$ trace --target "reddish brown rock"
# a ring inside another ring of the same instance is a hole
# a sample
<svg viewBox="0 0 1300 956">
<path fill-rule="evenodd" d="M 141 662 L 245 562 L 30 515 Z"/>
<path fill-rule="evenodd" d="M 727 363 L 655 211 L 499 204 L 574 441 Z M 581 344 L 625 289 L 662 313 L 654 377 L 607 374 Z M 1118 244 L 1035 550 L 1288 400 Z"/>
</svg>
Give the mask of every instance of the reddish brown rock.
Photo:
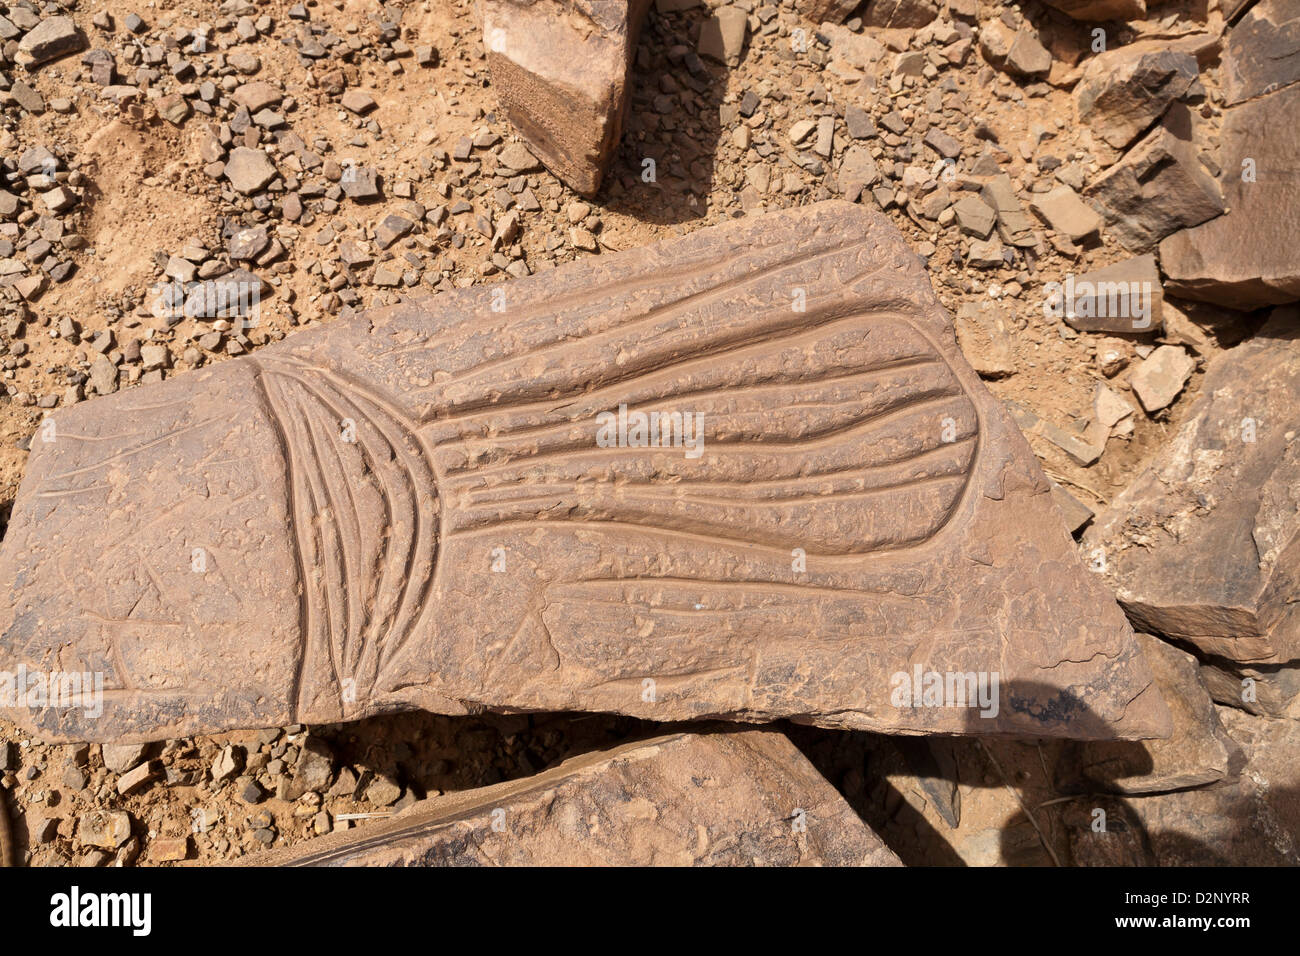
<svg viewBox="0 0 1300 956">
<path fill-rule="evenodd" d="M 1198 63 L 1190 53 L 1171 50 L 1165 41 L 1142 41 L 1100 53 L 1088 60 L 1075 93 L 1078 121 L 1115 149 L 1123 149 L 1160 117 L 1172 102 L 1185 95 L 1198 77 Z"/>
<path fill-rule="evenodd" d="M 1151 793 L 1204 785 L 1238 774 L 1246 760 L 1238 744 L 1227 734 L 1200 675 L 1198 661 L 1191 655 L 1155 637 L 1139 633 L 1137 637 L 1173 717 L 1173 733 L 1169 740 L 1097 742 L 1080 745 L 1076 758 L 1083 776 L 1102 788 L 1121 793 Z"/>
<path fill-rule="evenodd" d="M 650 0 L 486 0 L 482 5 L 484 38 L 492 80 L 504 113 L 549 170 L 582 195 L 595 194 L 616 148 L 628 106 L 627 80 L 639 30 Z"/>
<path fill-rule="evenodd" d="M 939 5 L 933 0 L 868 0 L 862 12 L 862 20 L 867 27 L 891 28 L 918 28 L 927 25 L 938 16 Z"/>
<path fill-rule="evenodd" d="M 1295 159 L 1300 153 L 1300 83 L 1247 102 L 1226 111 L 1217 155 L 1225 171 L 1221 180 L 1229 212 L 1202 225 L 1173 234 L 1159 244 L 1160 265 L 1167 278 L 1167 292 L 1174 295 L 1243 310 L 1300 300 L 1300 243 L 1296 243 L 1296 223 L 1300 216 L 1300 167 Z"/>
<path fill-rule="evenodd" d="M 1099 21 L 1140 19 L 1146 16 L 1146 0 L 1043 0 L 1046 4 L 1063 12 L 1074 19 L 1094 22 Z"/>
<path fill-rule="evenodd" d="M 1300 401 L 1300 325 L 1293 316 L 1279 315 L 1246 343 L 1221 354 L 1209 364 L 1199 396 L 1180 429 L 1148 469 L 1102 513 L 1084 537 L 1084 549 L 1104 559 L 1105 575 L 1131 618 L 1140 628 L 1188 643 L 1202 653 L 1242 663 L 1279 664 L 1300 659 L 1300 444 L 1296 440 L 1295 408 Z"/>
<path fill-rule="evenodd" d="M 1113 166 L 1085 191 L 1102 212 L 1110 233 L 1130 252 L 1142 253 L 1154 250 L 1161 239 L 1180 229 L 1197 225 L 1223 213 L 1226 207 L 1222 189 L 1200 162 L 1192 134 L 1191 115 L 1185 107 L 1174 106 L 1162 123 L 1138 142 Z"/>
<path fill-rule="evenodd" d="M 1166 733 L 1169 719 L 1120 609 L 1078 559 L 1039 466 L 1011 420 L 963 360 L 921 264 L 882 214 L 840 201 L 744 220 L 497 286 L 468 289 L 298 333 L 251 356 L 56 411 L 36 439 L 0 554 L 0 661 L 105 673 L 104 716 L 93 720 L 76 708 L 17 710 L 13 717 L 43 738 L 152 739 L 232 728 L 330 722 L 409 707 L 454 714 L 480 708 L 611 711 L 663 720 L 716 716 L 760 722 L 788 716 L 823 725 L 884 731 L 1140 737 Z M 992 706 L 976 705 L 964 675 L 1001 694 Z"/>
<path fill-rule="evenodd" d="M 1125 801 L 1149 850 L 1148 864 L 1162 867 L 1185 866 L 1300 866 L 1300 850 L 1292 833 L 1285 828 L 1276 810 L 1270 805 L 1267 792 L 1248 773 L 1212 786 L 1133 798 Z"/>
<path fill-rule="evenodd" d="M 763 865 L 900 866 L 899 861 L 788 739 L 772 730 L 673 734 L 575 758 L 537 776 L 424 801 L 391 820 L 248 858 L 244 866 L 634 866 Z"/>
<path fill-rule="evenodd" d="M 1285 87 L 1300 81 L 1300 8 L 1291 0 L 1259 0 L 1229 32 L 1224 45 L 1223 74 L 1225 102 L 1235 104 Z"/>
<path fill-rule="evenodd" d="M 827 22 L 838 24 L 844 22 L 858 5 L 860 0 L 797 0 L 795 7 L 802 16 L 816 24 Z"/>
</svg>

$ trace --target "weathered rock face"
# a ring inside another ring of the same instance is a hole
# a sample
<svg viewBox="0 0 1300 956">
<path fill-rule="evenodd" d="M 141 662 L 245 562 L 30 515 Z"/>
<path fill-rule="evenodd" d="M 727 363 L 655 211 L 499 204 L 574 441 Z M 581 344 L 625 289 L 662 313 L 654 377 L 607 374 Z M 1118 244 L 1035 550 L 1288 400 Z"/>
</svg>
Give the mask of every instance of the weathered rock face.
<svg viewBox="0 0 1300 956">
<path fill-rule="evenodd" d="M 1047 5 L 1063 12 L 1075 19 L 1093 22 L 1099 21 L 1139 19 L 1146 16 L 1146 7 L 1145 0 L 1043 0 Z"/>
<path fill-rule="evenodd" d="M 1137 334 L 1160 331 L 1163 323 L 1163 292 L 1155 257 L 1149 254 L 1123 260 L 1067 280 L 1060 291 L 1059 311 L 1066 324 L 1080 331 Z"/>
<path fill-rule="evenodd" d="M 628 104 L 627 83 L 637 35 L 651 0 L 487 0 L 481 5 L 490 74 L 505 114 L 551 171 L 581 195 L 596 193 L 618 143 Z"/>
<path fill-rule="evenodd" d="M 1162 123 L 1130 149 L 1124 157 L 1085 191 L 1105 215 L 1109 233 L 1115 236 L 1124 248 L 1135 253 L 1150 252 L 1166 236 L 1179 229 L 1200 224 L 1224 212 L 1226 206 L 1221 188 L 1200 163 L 1192 140 L 1190 115 L 1185 108 L 1173 107 Z"/>
<path fill-rule="evenodd" d="M 1120 495 L 1085 534 L 1084 549 L 1105 556 L 1105 574 L 1131 618 L 1142 629 L 1186 641 L 1206 654 L 1244 663 L 1284 663 L 1300 657 L 1300 447 L 1295 440 L 1295 409 L 1300 399 L 1300 326 L 1293 315 L 1275 317 L 1252 339 L 1210 362 L 1198 399 L 1175 438 L 1136 481 Z"/>
<path fill-rule="evenodd" d="M 1239 745 L 1227 734 L 1200 675 L 1198 661 L 1191 655 L 1155 637 L 1139 633 L 1138 640 L 1173 716 L 1173 734 L 1169 740 L 1082 743 L 1076 756 L 1083 776 L 1102 788 L 1123 793 L 1150 793 L 1203 785 L 1238 774 L 1246 761 Z"/>
<path fill-rule="evenodd" d="M 870 27 L 893 28 L 917 28 L 927 25 L 937 17 L 939 7 L 933 0 L 868 0 L 862 14 L 864 24 Z"/>
<path fill-rule="evenodd" d="M 802 16 L 816 24 L 827 22 L 839 24 L 844 22 L 858 5 L 861 0 L 797 0 L 795 7 Z"/>
<path fill-rule="evenodd" d="M 75 708 L 18 710 L 13 718 L 49 739 L 150 739 L 231 728 L 339 721 L 406 707 L 456 714 L 476 707 L 617 712 L 664 720 L 721 716 L 758 722 L 788 716 L 828 726 L 894 731 L 1101 737 L 1163 735 L 1169 719 L 1123 615 L 1099 579 L 1084 570 L 1026 442 L 961 357 L 920 262 L 880 213 L 835 201 L 739 222 L 498 286 L 469 289 L 300 333 L 253 356 L 55 412 L 33 449 L 0 556 L 0 659 L 32 668 L 104 672 L 104 716 L 94 720 Z M 952 673 L 999 684 L 999 702 L 975 707 Z"/>
<path fill-rule="evenodd" d="M 1163 867 L 1244 865 L 1255 866 L 1300 866 L 1300 851 L 1292 834 L 1282 827 L 1278 815 L 1269 804 L 1267 795 L 1249 774 L 1244 774 L 1212 786 L 1136 798 L 1126 802 L 1149 848 L 1149 864 Z"/>
<path fill-rule="evenodd" d="M 1290 721 L 1254 717 L 1236 709 L 1220 708 L 1220 717 L 1226 729 L 1244 750 L 1248 760 L 1248 773 L 1264 783 L 1264 797 L 1285 832 L 1293 835 L 1300 834 L 1300 725 Z"/>
<path fill-rule="evenodd" d="M 31 70 L 35 70 L 45 63 L 63 56 L 86 49 L 87 40 L 70 16 L 52 16 L 44 19 L 22 38 L 17 44 L 17 61 Z"/>
<path fill-rule="evenodd" d="M 1225 100 L 1230 105 L 1283 88 L 1300 81 L 1300 9 L 1290 0 L 1259 0 L 1233 28 L 1226 38 L 1223 57 L 1223 75 Z"/>
<path fill-rule="evenodd" d="M 1077 821 L 1069 830 L 1074 864 L 1081 866 L 1294 866 L 1300 864 L 1300 848 L 1269 799 L 1273 796 L 1258 784 L 1250 773 L 1209 786 L 1130 798 L 1095 797 L 1073 810 Z M 1096 809 L 1105 810 L 1105 830 L 1094 829 Z"/>
<path fill-rule="evenodd" d="M 788 739 L 772 730 L 665 736 L 575 758 L 537 776 L 426 801 L 381 824 L 319 838 L 302 845 L 247 858 L 246 865 L 330 866 L 620 866 L 766 865 L 899 866 L 898 860 Z"/>
<path fill-rule="evenodd" d="M 1089 59 L 1075 93 L 1078 121 L 1115 149 L 1125 148 L 1164 113 L 1170 104 L 1186 94 L 1199 75 L 1196 57 L 1188 53 L 1172 51 L 1163 41 L 1144 41 L 1101 53 Z"/>
<path fill-rule="evenodd" d="M 1219 147 L 1228 214 L 1169 236 L 1158 249 L 1169 293 L 1240 310 L 1300 300 L 1300 245 L 1295 240 L 1297 220 L 1300 216 L 1300 185 L 1295 158 L 1300 152 L 1300 83 L 1226 110 Z"/>
</svg>

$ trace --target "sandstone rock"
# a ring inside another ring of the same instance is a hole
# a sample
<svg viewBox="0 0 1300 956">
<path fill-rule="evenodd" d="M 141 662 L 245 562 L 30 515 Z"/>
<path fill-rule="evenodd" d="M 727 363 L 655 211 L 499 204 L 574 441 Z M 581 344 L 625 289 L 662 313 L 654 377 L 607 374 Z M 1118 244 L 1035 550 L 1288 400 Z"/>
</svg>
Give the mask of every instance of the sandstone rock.
<svg viewBox="0 0 1300 956">
<path fill-rule="evenodd" d="M 1043 0 L 1046 4 L 1065 13 L 1075 19 L 1092 22 L 1112 20 L 1123 20 L 1140 19 L 1146 16 L 1146 0 Z"/>
<path fill-rule="evenodd" d="M 1243 664 L 1210 655 L 1203 660 L 1201 674 L 1213 699 L 1217 702 L 1251 714 L 1300 720 L 1300 666 L 1268 664 L 1262 665 Z"/>
<path fill-rule="evenodd" d="M 189 836 L 173 838 L 156 838 L 149 844 L 149 856 L 151 860 L 158 862 L 178 862 L 186 859 L 190 851 L 190 845 Z"/>
<path fill-rule="evenodd" d="M 391 820 L 250 857 L 240 863 L 255 866 L 619 866 L 766 865 L 899 866 L 899 861 L 788 739 L 772 730 L 700 734 L 676 733 L 578 757 L 536 776 L 420 802 Z"/>
<path fill-rule="evenodd" d="M 841 160 L 838 175 L 838 186 L 841 194 L 848 194 L 856 187 L 860 189 L 868 189 L 876 184 L 880 178 L 879 170 L 871 154 L 870 149 L 862 145 L 856 144 L 846 149 Z"/>
<path fill-rule="evenodd" d="M 1151 635 L 1136 635 L 1173 717 L 1173 734 L 1168 740 L 1150 741 L 1096 742 L 1079 745 L 1074 757 L 1084 778 L 1104 789 L 1121 793 L 1151 793 L 1204 785 L 1238 774 L 1245 764 L 1245 754 L 1224 728 L 1199 672 L 1199 664 L 1193 656 Z"/>
<path fill-rule="evenodd" d="M 1077 277 L 1067 276 L 1059 291 L 1059 298 L 1052 299 L 1051 303 L 1067 324 L 1080 331 L 1136 334 L 1160 331 L 1163 321 L 1163 292 L 1154 256 L 1147 255 L 1128 258 Z"/>
<path fill-rule="evenodd" d="M 129 743 L 131 744 L 106 744 L 101 747 L 101 757 L 106 768 L 113 773 L 123 773 L 135 767 L 144 759 L 148 746 L 144 744 Z"/>
<path fill-rule="evenodd" d="M 1297 358 L 1298 326 L 1294 319 L 1276 318 L 1249 341 L 1210 361 L 1199 396 L 1178 432 L 1146 471 L 1110 505 L 1084 537 L 1084 549 L 1104 556 L 1105 574 L 1131 619 L 1143 630 L 1169 637 L 1226 660 L 1253 664 L 1295 662 L 1300 656 L 1300 607 L 1296 553 L 1300 545 L 1300 447 L 1294 439 L 1294 410 L 1300 390 L 1300 362 Z"/>
<path fill-rule="evenodd" d="M 1192 141 L 1190 116 L 1187 110 L 1173 107 L 1164 122 L 1130 149 L 1119 163 L 1113 166 L 1085 191 L 1103 212 L 1110 231 L 1129 252 L 1139 253 L 1152 251 L 1162 238 L 1182 228 L 1197 225 L 1223 213 L 1226 208 L 1223 191 L 1201 164 Z"/>
<path fill-rule="evenodd" d="M 1224 168 L 1223 185 L 1229 213 L 1201 225 L 1172 234 L 1159 245 L 1160 262 L 1171 294 L 1237 309 L 1248 309 L 1300 300 L 1300 246 L 1295 241 L 1295 224 L 1300 214 L 1300 190 L 1297 186 L 1296 156 L 1300 154 L 1300 125 L 1294 121 L 1300 113 L 1300 83 L 1226 110 L 1218 151 Z"/>
<path fill-rule="evenodd" d="M 1286 830 L 1258 784 L 1247 773 L 1231 780 L 1207 787 L 1132 798 L 1126 802 L 1150 849 L 1150 864 L 1163 867 L 1186 866 L 1300 866 L 1300 854 L 1294 836 Z"/>
<path fill-rule="evenodd" d="M 595 194 L 617 146 L 627 108 L 629 71 L 639 31 L 650 0 L 538 0 L 485 0 L 481 8 L 489 69 L 503 112 L 549 169 L 579 194 Z"/>
<path fill-rule="evenodd" d="M 277 174 L 276 168 L 265 151 L 241 146 L 232 150 L 224 169 L 224 175 L 238 192 L 248 195 L 259 191 L 269 185 Z"/>
<path fill-rule="evenodd" d="M 730 6 L 721 6 L 711 16 L 702 23 L 699 36 L 698 49 L 699 54 L 729 65 L 738 65 L 742 54 L 748 26 L 748 19 L 744 10 Z"/>
<path fill-rule="evenodd" d="M 843 23 L 852 13 L 861 0 L 796 0 L 795 7 L 801 15 L 815 24 L 820 24 L 824 22 Z"/>
<path fill-rule="evenodd" d="M 1017 425 L 1026 436 L 1040 436 L 1068 454 L 1078 464 L 1085 466 L 1093 464 L 1102 454 L 1104 448 L 1089 444 L 1083 437 L 1071 433 L 1055 425 L 1045 421 L 1028 409 L 1018 403 L 1008 401 L 1007 407 Z"/>
<path fill-rule="evenodd" d="M 1261 783 L 1263 797 L 1287 834 L 1300 834 L 1300 728 L 1292 721 L 1256 717 L 1231 708 L 1220 708 L 1219 715 L 1226 730 L 1244 751 L 1247 761 L 1246 772 Z"/>
<path fill-rule="evenodd" d="M 1004 64 L 1007 71 L 1015 75 L 1033 78 L 1045 78 L 1052 68 L 1052 56 L 1039 40 L 1036 32 L 1027 22 L 1017 31 L 1006 56 Z"/>
<path fill-rule="evenodd" d="M 1195 360 L 1180 346 L 1163 345 L 1158 348 L 1138 366 L 1131 379 L 1133 390 L 1148 415 L 1169 406 L 1183 389 L 1195 369 Z"/>
<path fill-rule="evenodd" d="M 232 95 L 232 99 L 238 104 L 245 107 L 251 115 L 278 105 L 283 101 L 284 94 L 277 88 L 266 82 L 256 81 L 241 85 Z"/>
<path fill-rule="evenodd" d="M 1226 103 L 1230 105 L 1280 89 L 1300 81 L 1300 8 L 1291 0 L 1259 0 L 1228 33 L 1223 50 L 1223 83 Z"/>
<path fill-rule="evenodd" d="M 333 758 L 328 746 L 322 739 L 312 737 L 305 740 L 295 763 L 291 778 L 282 778 L 283 786 L 277 791 L 277 796 L 285 800 L 294 801 L 311 791 L 323 791 L 328 788 L 333 768 Z"/>
<path fill-rule="evenodd" d="M 125 811 L 94 810 L 84 814 L 78 819 L 77 830 L 77 838 L 80 845 L 95 847 L 106 850 L 113 850 L 125 844 L 131 835 L 131 816 Z"/>
<path fill-rule="evenodd" d="M 953 204 L 952 208 L 958 224 L 962 231 L 986 240 L 997 221 L 997 215 L 994 209 L 974 195 L 966 195 Z"/>
<path fill-rule="evenodd" d="M 1003 378 L 1015 373 L 1015 363 L 1006 324 L 998 306 L 990 302 L 967 302 L 962 305 L 955 319 L 955 328 L 958 342 L 964 357 L 981 377 L 991 379 Z"/>
<path fill-rule="evenodd" d="M 1078 121 L 1111 146 L 1122 150 L 1162 116 L 1169 105 L 1186 94 L 1199 75 L 1197 60 L 1191 54 L 1169 50 L 1165 41 L 1142 41 L 1100 53 L 1088 60 L 1079 83 L 1074 90 Z"/>
<path fill-rule="evenodd" d="M 926 26 L 938 16 L 939 5 L 932 0 L 868 0 L 862 14 L 863 23 L 868 27 L 887 28 L 905 28 L 912 29 Z"/>
<path fill-rule="evenodd" d="M 1048 192 L 1036 195 L 1030 204 L 1031 209 L 1056 232 L 1076 242 L 1098 235 L 1102 225 L 1102 218 L 1093 208 L 1084 203 L 1068 185 L 1061 184 Z"/>
<path fill-rule="evenodd" d="M 51 16 L 44 19 L 17 42 L 17 61 L 30 69 L 35 69 L 49 61 L 85 49 L 88 44 L 86 39 L 70 16 Z"/>
<path fill-rule="evenodd" d="M 345 92 L 340 101 L 341 105 L 350 112 L 359 115 L 364 115 L 376 108 L 376 103 L 373 97 L 366 91 L 354 88 Z"/>
<path fill-rule="evenodd" d="M 34 444 L 0 553 L 0 649 L 15 664 L 106 669 L 104 715 L 91 721 L 76 709 L 19 710 L 13 718 L 46 739 L 144 739 L 234 728 L 342 721 L 403 708 L 611 711 L 665 721 L 719 715 L 762 722 L 790 715 L 817 724 L 889 731 L 1136 737 L 1165 733 L 1168 719 L 1121 612 L 1077 559 L 1032 452 L 962 358 L 918 258 L 881 214 L 840 201 L 715 226 L 674 241 L 599 257 L 498 286 L 467 289 L 303 331 L 242 358 L 52 413 L 61 440 Z M 985 716 L 899 692 L 918 666 L 928 686 L 931 673 L 997 673 L 1011 696 Z M 208 552 L 208 574 L 192 570 L 193 548 Z"/>
<path fill-rule="evenodd" d="M 1057 482 L 1052 481 L 1052 496 L 1059 509 L 1067 530 L 1073 535 L 1086 526 L 1095 516 L 1095 512 Z"/>
<path fill-rule="evenodd" d="M 1033 227 L 1033 222 L 1023 208 L 1009 177 L 1004 173 L 991 178 L 981 189 L 980 198 L 996 212 L 999 234 L 1004 242 L 1015 244 L 1021 241 Z"/>
</svg>

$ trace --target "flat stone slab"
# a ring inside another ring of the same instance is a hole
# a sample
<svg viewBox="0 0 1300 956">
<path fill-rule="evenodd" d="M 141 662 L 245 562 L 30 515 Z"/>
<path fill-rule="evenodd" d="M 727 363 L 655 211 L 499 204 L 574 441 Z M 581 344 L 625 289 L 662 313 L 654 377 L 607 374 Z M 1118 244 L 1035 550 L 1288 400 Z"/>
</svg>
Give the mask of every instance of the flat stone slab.
<svg viewBox="0 0 1300 956">
<path fill-rule="evenodd" d="M 1124 616 L 1101 580 L 1084 569 L 1026 441 L 962 357 L 920 262 L 881 213 L 836 201 L 744 220 L 500 285 L 476 287 L 300 332 L 251 356 L 56 411 L 37 435 L 0 555 L 0 667 L 103 672 L 106 690 L 102 717 L 74 708 L 17 709 L 11 718 L 44 739 L 159 739 L 229 729 L 340 721 L 405 707 L 455 715 L 483 709 L 616 712 L 654 719 L 796 720 L 877 731 L 1145 737 L 1167 733 L 1169 718 Z"/>
<path fill-rule="evenodd" d="M 489 70 L 504 114 L 550 171 L 580 194 L 592 196 L 598 189 L 616 149 L 628 106 L 629 72 L 639 30 L 651 0 L 484 0 L 481 10 Z"/>
<path fill-rule="evenodd" d="M 1250 340 L 1210 361 L 1198 397 L 1178 431 L 1149 466 L 1098 518 L 1084 536 L 1084 550 L 1104 560 L 1104 573 L 1129 615 L 1143 630 L 1186 642 L 1207 655 L 1243 663 L 1278 664 L 1300 661 L 1300 589 L 1296 557 L 1300 550 L 1300 447 L 1295 440 L 1295 410 L 1300 398 L 1300 328 L 1295 307 L 1282 309 Z"/>
<path fill-rule="evenodd" d="M 788 739 L 775 731 L 751 730 L 742 732 L 680 733 L 577 757 L 536 776 L 420 802 L 391 820 L 314 839 L 298 846 L 257 854 L 241 862 L 249 866 L 717 866 L 760 865 L 901 866 L 900 862 Z"/>
</svg>

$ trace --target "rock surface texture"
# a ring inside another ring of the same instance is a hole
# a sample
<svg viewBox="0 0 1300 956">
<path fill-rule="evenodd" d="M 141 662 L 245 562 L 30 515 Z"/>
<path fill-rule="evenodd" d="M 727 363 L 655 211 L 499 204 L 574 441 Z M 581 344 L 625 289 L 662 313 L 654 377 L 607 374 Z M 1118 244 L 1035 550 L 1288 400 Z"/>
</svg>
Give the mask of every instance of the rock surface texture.
<svg viewBox="0 0 1300 956">
<path fill-rule="evenodd" d="M 1137 738 L 1167 734 L 1170 719 L 1126 620 L 1099 578 L 1083 569 L 1026 440 L 963 359 L 919 260 L 881 215 L 839 201 L 737 222 L 500 286 L 477 287 L 302 332 L 251 357 L 55 412 L 35 443 L 0 555 L 0 651 L 30 669 L 104 672 L 104 716 L 93 720 L 75 708 L 18 711 L 13 718 L 45 738 L 146 740 L 221 729 L 339 721 L 407 707 L 457 715 L 478 708 L 608 711 L 667 721 L 721 716 L 759 722 L 788 716 L 822 725 L 886 731 Z M 997 675 L 1001 694 L 995 711 L 899 690 L 906 678 L 931 674 Z"/>
<path fill-rule="evenodd" d="M 485 0 L 483 7 L 484 40 L 493 83 L 506 116 L 551 171 L 582 195 L 595 194 L 616 148 L 627 109 L 629 69 L 649 0 Z"/>
<path fill-rule="evenodd" d="M 1300 150 L 1300 82 L 1227 109 L 1218 150 L 1224 171 L 1221 181 L 1229 212 L 1196 227 L 1171 234 L 1158 247 L 1169 294 L 1210 302 L 1233 309 L 1248 309 L 1300 300 L 1300 243 L 1295 242 L 1297 219 L 1300 215 L 1300 170 L 1295 159 Z"/>
<path fill-rule="evenodd" d="M 327 866 L 636 866 L 763 865 L 900 866 L 899 861 L 788 739 L 770 730 L 665 736 L 575 758 L 537 776 L 420 803 L 391 821 L 316 839 L 299 846 L 249 857 L 246 865 Z"/>
<path fill-rule="evenodd" d="M 1105 573 L 1132 621 L 1143 629 L 1188 643 L 1204 654 L 1242 663 L 1271 664 L 1293 662 L 1300 657 L 1300 449 L 1296 441 L 1296 405 L 1300 398 L 1300 327 L 1293 309 L 1279 310 L 1254 338 L 1210 362 L 1196 404 L 1175 437 L 1153 463 L 1100 517 L 1084 537 L 1084 548 L 1104 555 Z"/>
</svg>

